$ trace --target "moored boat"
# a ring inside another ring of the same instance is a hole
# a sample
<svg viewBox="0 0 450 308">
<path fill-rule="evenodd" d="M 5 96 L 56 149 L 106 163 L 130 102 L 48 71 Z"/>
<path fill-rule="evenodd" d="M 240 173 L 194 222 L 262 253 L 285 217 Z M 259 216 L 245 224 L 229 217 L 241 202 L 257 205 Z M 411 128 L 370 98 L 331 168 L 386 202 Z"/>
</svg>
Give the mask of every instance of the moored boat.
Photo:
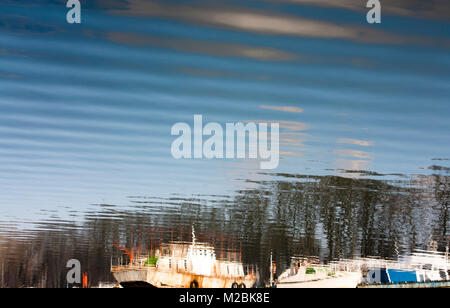
<svg viewBox="0 0 450 308">
<path fill-rule="evenodd" d="M 128 264 L 122 265 L 111 266 L 111 271 L 114 277 L 122 287 L 165 287 L 188 288 L 246 288 L 253 287 L 257 280 L 257 275 L 253 267 L 249 266 L 245 267 L 239 259 L 235 258 L 231 258 L 232 254 L 228 254 L 228 258 L 217 258 L 214 247 L 208 243 L 197 242 L 193 233 L 193 242 L 179 242 L 163 243 L 160 248 L 154 256 L 144 256 L 137 258 L 132 258 Z"/>
</svg>

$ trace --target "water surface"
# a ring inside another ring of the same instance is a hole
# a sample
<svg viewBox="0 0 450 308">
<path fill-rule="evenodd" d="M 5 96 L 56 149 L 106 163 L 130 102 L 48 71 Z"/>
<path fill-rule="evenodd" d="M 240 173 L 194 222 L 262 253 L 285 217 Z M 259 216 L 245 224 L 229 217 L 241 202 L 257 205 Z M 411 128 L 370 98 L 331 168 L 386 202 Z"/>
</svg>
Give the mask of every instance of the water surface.
<svg viewBox="0 0 450 308">
<path fill-rule="evenodd" d="M 0 8 L 0 246 L 1 286 L 65 286 L 65 262 L 73 257 L 81 260 L 93 283 L 111 280 L 109 264 L 120 253 L 112 248 L 114 243 L 146 250 L 154 240 L 169 240 L 172 231 L 178 240 L 188 240 L 194 224 L 201 239 L 242 250 L 244 262 L 258 265 L 264 273 L 272 250 L 280 271 L 294 254 L 317 255 L 323 260 L 370 255 L 391 258 L 436 241 L 441 251 L 449 242 L 449 192 L 450 124 L 448 120 L 450 89 L 450 59 L 449 6 L 446 1 L 393 1 L 382 5 L 382 24 L 371 25 L 366 22 L 364 1 L 255 0 L 251 1 L 82 1 L 82 24 L 67 25 L 65 1 L 0 1 Z M 258 162 L 250 160 L 174 160 L 170 154 L 172 125 L 179 121 L 193 124 L 193 114 L 202 114 L 205 122 L 275 121 L 280 123 L 280 164 L 276 170 L 260 170 Z"/>
</svg>

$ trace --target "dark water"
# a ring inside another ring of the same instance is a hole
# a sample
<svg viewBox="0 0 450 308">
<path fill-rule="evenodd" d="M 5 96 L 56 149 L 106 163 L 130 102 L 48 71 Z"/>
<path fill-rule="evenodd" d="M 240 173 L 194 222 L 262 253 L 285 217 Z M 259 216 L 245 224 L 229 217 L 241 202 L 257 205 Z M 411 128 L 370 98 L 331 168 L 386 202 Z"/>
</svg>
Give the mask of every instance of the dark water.
<svg viewBox="0 0 450 308">
<path fill-rule="evenodd" d="M 65 1 L 2 1 L 0 5 L 0 286 L 65 286 L 66 261 L 79 258 L 92 283 L 112 280 L 108 265 L 121 253 L 112 247 L 116 243 L 144 251 L 159 240 L 189 240 L 193 224 L 200 238 L 233 251 L 241 250 L 244 263 L 257 264 L 265 276 L 271 250 L 281 271 L 293 254 L 318 255 L 324 260 L 371 255 L 392 258 L 437 241 L 440 251 L 449 243 L 449 235 L 450 81 L 450 9 L 447 1 L 392 1 L 382 4 L 382 24 L 367 25 L 365 1 L 256 0 L 252 1 L 82 1 L 82 24 L 67 25 Z M 206 120 L 222 123 L 251 120 L 280 122 L 280 164 L 276 170 L 261 170 L 253 160 L 174 160 L 170 154 L 172 125 L 179 121 L 192 123 L 194 114 L 202 114 Z"/>
</svg>

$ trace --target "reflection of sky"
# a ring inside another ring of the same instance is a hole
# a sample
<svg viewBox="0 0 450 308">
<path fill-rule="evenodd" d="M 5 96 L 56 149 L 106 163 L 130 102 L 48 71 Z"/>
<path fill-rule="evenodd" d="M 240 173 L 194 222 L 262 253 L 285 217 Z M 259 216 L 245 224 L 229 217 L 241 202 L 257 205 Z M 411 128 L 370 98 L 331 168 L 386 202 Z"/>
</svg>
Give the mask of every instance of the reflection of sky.
<svg viewBox="0 0 450 308">
<path fill-rule="evenodd" d="M 66 25 L 64 1 L 5 2 L 0 14 L 0 194 L 1 212 L 17 217 L 47 206 L 79 206 L 101 202 L 119 202 L 129 195 L 166 195 L 172 193 L 193 194 L 197 193 L 226 194 L 243 185 L 242 179 L 260 179 L 258 163 L 238 161 L 175 161 L 170 154 L 170 128 L 177 121 L 193 122 L 193 114 L 203 114 L 204 122 L 277 121 L 281 123 L 281 161 L 277 172 L 319 174 L 341 173 L 344 169 L 407 174 L 424 173 L 422 168 L 433 164 L 432 158 L 449 158 L 449 148 L 450 40 L 448 23 L 449 7 L 446 1 L 435 1 L 423 10 L 412 10 L 409 1 L 394 1 L 383 5 L 382 25 L 368 25 L 365 21 L 365 1 L 310 1 L 306 0 L 201 2 L 132 0 L 128 1 L 91 1 L 84 7 L 81 25 Z"/>
</svg>

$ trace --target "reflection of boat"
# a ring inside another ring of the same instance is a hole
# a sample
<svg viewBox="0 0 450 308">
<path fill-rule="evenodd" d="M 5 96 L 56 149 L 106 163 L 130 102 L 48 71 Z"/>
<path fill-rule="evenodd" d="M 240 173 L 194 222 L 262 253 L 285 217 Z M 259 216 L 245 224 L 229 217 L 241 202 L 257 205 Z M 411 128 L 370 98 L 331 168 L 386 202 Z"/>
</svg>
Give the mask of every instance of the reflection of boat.
<svg viewBox="0 0 450 308">
<path fill-rule="evenodd" d="M 417 250 L 410 255 L 398 257 L 398 260 L 386 260 L 373 257 L 369 258 L 347 259 L 331 262 L 327 265 L 321 264 L 318 258 L 310 257 L 296 257 L 292 258 L 291 267 L 279 276 L 277 283 L 277 287 L 300 288 L 330 287 L 339 288 L 345 287 L 382 288 L 421 288 L 450 287 L 450 264 L 448 261 L 448 251 L 445 253 L 434 251 L 429 251 Z"/>
<path fill-rule="evenodd" d="M 214 247 L 206 243 L 200 243 L 195 241 L 195 234 L 193 234 L 193 243 L 179 242 L 175 242 L 163 244 L 162 245 L 155 257 L 146 256 L 135 259 L 131 258 L 130 263 L 126 265 L 111 266 L 111 272 L 120 285 L 124 287 L 142 286 L 155 287 L 208 288 L 244 288 L 253 287 L 257 279 L 255 272 L 248 267 L 245 269 L 240 260 L 233 260 L 230 255 L 227 260 L 217 260 Z"/>
<path fill-rule="evenodd" d="M 397 269 L 378 268 L 376 269 L 371 269 L 361 285 L 358 286 L 361 288 L 427 288 L 446 287 L 450 287 L 450 283 L 447 272 L 434 270 L 428 271 Z"/>
<path fill-rule="evenodd" d="M 337 270 L 330 266 L 322 264 L 317 257 L 293 257 L 291 260 L 291 264 L 290 268 L 281 274 L 276 282 L 277 288 L 355 288 L 360 281 L 362 277 L 361 273 L 356 271 L 345 271 Z"/>
<path fill-rule="evenodd" d="M 431 251 L 416 250 L 415 252 L 407 256 L 401 257 L 397 263 L 392 263 L 385 266 L 379 264 L 369 267 L 362 284 L 358 287 L 373 288 L 423 288 L 450 287 L 450 264 L 448 261 L 448 249 L 446 253 Z"/>
</svg>

